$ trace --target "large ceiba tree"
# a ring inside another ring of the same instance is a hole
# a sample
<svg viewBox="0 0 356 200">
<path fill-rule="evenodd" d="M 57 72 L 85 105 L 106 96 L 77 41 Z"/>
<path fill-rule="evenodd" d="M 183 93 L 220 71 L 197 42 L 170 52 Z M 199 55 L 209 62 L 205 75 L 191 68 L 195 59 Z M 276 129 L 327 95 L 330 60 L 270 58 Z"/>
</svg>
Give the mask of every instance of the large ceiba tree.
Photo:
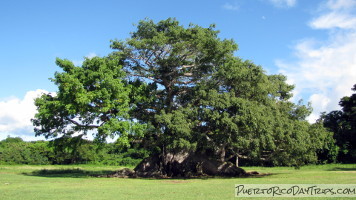
<svg viewBox="0 0 356 200">
<path fill-rule="evenodd" d="M 224 175 L 222 168 L 231 170 L 231 164 L 226 165 L 230 160 L 237 166 L 240 158 L 277 165 L 299 165 L 316 160 L 316 151 L 322 148 L 330 138 L 330 133 L 324 130 L 320 124 L 310 125 L 305 119 L 310 113 L 310 107 L 300 104 L 294 104 L 289 101 L 294 86 L 286 84 L 286 77 L 282 75 L 267 75 L 261 67 L 236 57 L 234 53 L 237 49 L 237 44 L 233 40 L 220 39 L 213 25 L 207 28 L 191 24 L 186 28 L 173 18 L 154 23 L 151 19 L 140 21 L 130 38 L 124 41 L 118 40 L 112 41 L 111 47 L 115 51 L 106 57 L 87 59 L 81 67 L 77 67 L 67 60 L 57 59 L 57 63 L 64 71 L 56 74 L 53 80 L 58 86 L 59 90 L 56 95 L 46 94 L 35 101 L 39 111 L 33 120 L 36 134 L 48 137 L 57 137 L 92 133 L 101 140 L 110 135 L 120 135 L 119 140 L 127 144 L 130 135 L 152 150 L 152 156 L 135 169 L 142 171 L 156 170 L 161 174 L 172 176 L 190 172 L 216 172 Z"/>
</svg>

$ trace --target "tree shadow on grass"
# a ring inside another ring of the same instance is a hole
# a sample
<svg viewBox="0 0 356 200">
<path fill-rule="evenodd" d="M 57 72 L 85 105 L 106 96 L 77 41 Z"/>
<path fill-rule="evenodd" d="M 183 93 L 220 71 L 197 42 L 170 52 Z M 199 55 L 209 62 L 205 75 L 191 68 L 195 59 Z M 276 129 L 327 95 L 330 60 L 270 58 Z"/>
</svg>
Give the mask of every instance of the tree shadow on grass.
<svg viewBox="0 0 356 200">
<path fill-rule="evenodd" d="M 92 171 L 84 170 L 77 168 L 75 169 L 48 169 L 36 170 L 32 172 L 28 173 L 22 173 L 23 175 L 30 176 L 34 176 L 54 178 L 59 178 L 57 177 L 66 178 L 85 178 L 98 176 L 113 173 L 114 171 L 107 170 L 97 171 Z"/>
<path fill-rule="evenodd" d="M 195 179 L 202 180 L 221 179 L 239 179 L 258 178 L 263 178 L 275 175 L 277 175 L 280 173 L 263 173 L 265 174 L 251 175 L 241 176 L 237 177 L 219 176 L 206 176 L 188 177 L 177 177 L 159 178 L 148 178 L 138 177 L 139 179 L 152 180 L 161 180 L 169 182 L 173 182 L 173 184 L 176 180 L 177 182 L 182 181 L 197 180 Z"/>
<path fill-rule="evenodd" d="M 328 170 L 329 171 L 356 171 L 356 168 L 348 168 L 337 167 L 333 168 Z"/>
<path fill-rule="evenodd" d="M 158 180 L 163 182 L 164 183 L 169 183 L 173 184 L 186 183 L 195 180 L 208 180 L 221 179 L 225 180 L 232 179 L 238 179 L 257 178 L 262 178 L 274 175 L 277 175 L 277 173 L 271 173 L 267 174 L 252 175 L 236 177 L 218 176 L 209 176 L 191 177 L 179 177 L 161 178 L 144 178 L 140 177 L 136 178 L 139 179 L 151 181 L 156 181 Z"/>
<path fill-rule="evenodd" d="M 221 176 L 215 175 L 217 176 L 205 175 L 198 176 L 184 177 L 176 177 L 178 176 L 170 177 L 135 177 L 136 179 L 153 180 L 165 180 L 174 182 L 175 181 L 179 181 L 194 180 L 199 179 L 197 180 L 202 180 L 221 179 L 239 179 L 258 178 L 263 178 L 276 175 L 283 174 L 281 173 L 261 173 L 257 174 L 250 174 L 239 176 Z"/>
<path fill-rule="evenodd" d="M 47 169 L 37 170 L 27 173 L 22 173 L 23 175 L 30 176 L 35 176 L 53 178 L 85 178 L 94 177 L 101 178 L 105 177 L 110 178 L 124 178 L 122 177 L 110 177 L 110 175 L 118 171 L 115 171 L 109 170 L 93 171 L 83 170 L 79 168 L 75 168 L 71 169 Z M 228 179 L 237 178 L 241 179 L 250 178 L 262 178 L 274 175 L 278 175 L 280 173 L 260 173 L 256 174 L 250 173 L 249 174 L 242 176 L 237 177 L 217 176 L 208 176 L 186 177 L 169 177 L 165 178 L 149 177 L 125 177 L 128 178 L 144 179 L 151 180 L 183 180 L 198 179 L 205 180 L 218 178 L 219 179 Z"/>
</svg>

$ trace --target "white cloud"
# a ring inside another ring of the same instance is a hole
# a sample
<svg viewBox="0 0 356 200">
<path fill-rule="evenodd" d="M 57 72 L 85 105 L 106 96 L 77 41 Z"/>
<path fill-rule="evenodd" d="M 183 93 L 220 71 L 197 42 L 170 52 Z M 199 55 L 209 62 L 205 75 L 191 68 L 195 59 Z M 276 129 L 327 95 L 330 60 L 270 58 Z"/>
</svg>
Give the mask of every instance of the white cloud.
<svg viewBox="0 0 356 200">
<path fill-rule="evenodd" d="M 356 5 L 356 0 L 330 0 L 325 4 L 322 5 L 323 9 L 327 12 L 319 16 L 310 22 L 310 26 L 315 29 L 331 29 L 335 28 L 344 29 L 356 29 L 356 19 L 354 11 L 355 11 Z"/>
<path fill-rule="evenodd" d="M 72 60 L 73 64 L 76 66 L 81 66 L 83 64 L 84 60 L 85 59 L 82 59 L 78 60 Z M 95 54 L 97 53 L 92 52 L 87 55 L 83 57 L 86 58 L 91 59 L 99 55 Z"/>
<path fill-rule="evenodd" d="M 355 29 L 356 27 L 356 18 L 353 18 L 350 14 L 346 14 L 334 12 L 333 12 L 326 15 L 320 17 L 311 22 L 311 27 L 315 28 L 316 29 L 329 29 L 333 28 L 350 29 Z"/>
<path fill-rule="evenodd" d="M 48 94 L 49 92 L 45 90 L 38 89 L 34 91 L 28 91 L 25 95 L 23 99 L 15 97 L 1 98 L 0 101 L 0 141 L 7 138 L 8 136 L 13 137 L 19 137 L 26 141 L 47 140 L 42 136 L 36 137 L 34 132 L 34 128 L 31 120 L 37 112 L 36 106 L 34 104 L 34 99 L 39 97 L 43 94 Z M 86 139 L 92 140 L 95 138 L 90 134 L 94 134 L 96 132 L 93 132 L 84 137 Z M 117 138 L 116 136 L 115 139 L 107 139 L 108 142 L 114 142 Z M 52 96 L 57 94 L 55 92 L 51 92 Z M 79 134 L 73 134 L 78 135 Z"/>
<path fill-rule="evenodd" d="M 91 59 L 97 56 L 97 54 L 92 52 L 90 53 L 86 56 L 85 57 L 89 59 Z"/>
<path fill-rule="evenodd" d="M 356 7 L 356 1 L 354 0 L 330 0 L 326 3 L 326 7 L 331 9 L 334 10 L 339 10 L 346 9 L 348 10 L 353 8 Z"/>
<path fill-rule="evenodd" d="M 296 5 L 297 1 L 298 0 L 269 0 L 269 2 L 273 4 L 276 7 L 288 7 L 286 8 L 294 7 Z"/>
<path fill-rule="evenodd" d="M 340 109 L 338 103 L 343 96 L 348 96 L 352 93 L 351 88 L 356 82 L 356 15 L 351 13 L 350 9 L 356 6 L 356 0 L 329 0 L 323 6 L 322 14 L 321 14 L 310 22 L 310 27 L 316 29 L 324 29 L 329 31 L 329 38 L 325 41 L 320 41 L 312 39 L 301 40 L 294 48 L 294 53 L 298 61 L 291 62 L 278 60 L 275 64 L 279 67 L 280 71 L 288 76 L 290 82 L 296 84 L 296 93 L 298 99 L 303 96 L 307 96 L 312 103 L 314 110 L 309 119 L 311 122 L 318 118 L 320 113 L 325 111 L 329 112 L 333 110 Z"/>
<path fill-rule="evenodd" d="M 230 10 L 234 11 L 239 10 L 240 7 L 239 6 L 236 2 L 234 4 L 228 3 L 226 3 L 221 7 L 226 10 Z"/>
<path fill-rule="evenodd" d="M 47 91 L 39 89 L 35 91 L 30 91 L 26 93 L 25 98 L 21 99 L 15 97 L 11 97 L 7 99 L 0 101 L 0 140 L 5 138 L 9 135 L 14 137 L 19 136 L 26 140 L 35 140 L 32 124 L 30 120 L 33 118 L 36 112 L 36 108 L 34 104 L 34 99 L 38 97 L 44 93 L 48 93 Z"/>
</svg>

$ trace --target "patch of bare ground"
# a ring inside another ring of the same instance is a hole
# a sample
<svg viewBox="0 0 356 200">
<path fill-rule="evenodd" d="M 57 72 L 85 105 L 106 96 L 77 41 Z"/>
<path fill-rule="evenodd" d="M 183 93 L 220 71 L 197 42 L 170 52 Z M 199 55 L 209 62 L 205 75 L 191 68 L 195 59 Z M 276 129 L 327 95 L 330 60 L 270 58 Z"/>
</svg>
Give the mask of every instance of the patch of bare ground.
<svg viewBox="0 0 356 200">
<path fill-rule="evenodd" d="M 335 173 L 356 173 L 356 171 L 338 171 Z"/>
</svg>

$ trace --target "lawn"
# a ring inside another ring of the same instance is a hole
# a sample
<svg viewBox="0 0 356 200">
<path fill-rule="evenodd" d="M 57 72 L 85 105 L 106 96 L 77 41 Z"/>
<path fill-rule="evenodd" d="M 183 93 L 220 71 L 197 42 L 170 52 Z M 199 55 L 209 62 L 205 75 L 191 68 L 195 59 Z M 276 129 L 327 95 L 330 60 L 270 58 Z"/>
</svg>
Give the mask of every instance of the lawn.
<svg viewBox="0 0 356 200">
<path fill-rule="evenodd" d="M 298 170 L 288 167 L 276 167 L 272 168 L 256 167 L 246 167 L 246 171 L 256 171 L 271 174 L 267 176 L 242 178 L 217 178 L 195 179 L 165 179 L 97 178 L 90 175 L 96 174 L 106 174 L 115 171 L 119 167 L 105 166 L 84 165 L 56 166 L 0 165 L 0 200 L 14 199 L 18 200 L 23 199 L 32 199 L 36 200 L 43 199 L 83 199 L 87 200 L 92 199 L 245 199 L 250 200 L 263 198 L 234 198 L 234 188 L 235 184 L 324 184 L 356 184 L 356 164 L 347 165 L 333 164 L 332 165 L 306 166 Z M 288 200 L 295 199 L 306 199 L 304 198 L 287 198 Z M 330 199 L 343 199 L 341 198 L 327 198 Z M 352 198 L 343 198 L 349 200 Z"/>
</svg>

